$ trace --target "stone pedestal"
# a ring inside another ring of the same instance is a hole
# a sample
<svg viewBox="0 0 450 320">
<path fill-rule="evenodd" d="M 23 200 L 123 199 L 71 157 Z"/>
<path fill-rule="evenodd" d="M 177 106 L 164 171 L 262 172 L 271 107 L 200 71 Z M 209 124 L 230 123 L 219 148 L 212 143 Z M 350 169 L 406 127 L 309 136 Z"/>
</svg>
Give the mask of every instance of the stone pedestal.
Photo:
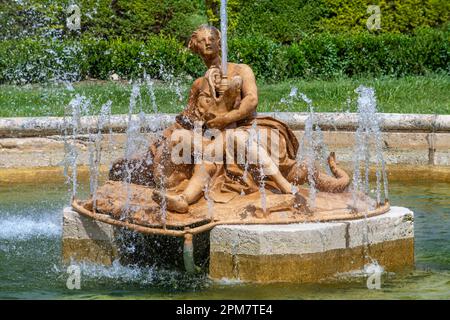
<svg viewBox="0 0 450 320">
<path fill-rule="evenodd" d="M 413 214 L 409 209 L 393 206 L 388 213 L 367 219 L 344 221 L 329 223 L 310 223 L 279 225 L 227 225 L 215 227 L 210 233 L 210 244 L 209 277 L 215 280 L 227 279 L 254 282 L 315 282 L 343 273 L 362 269 L 370 261 L 368 257 L 376 261 L 387 271 L 399 271 L 414 265 L 414 245 Z M 63 220 L 63 237 L 62 242 L 63 260 L 67 263 L 73 260 L 109 265 L 119 257 L 118 232 L 113 226 L 81 216 L 70 208 L 65 208 Z M 158 253 L 182 259 L 182 249 L 171 242 L 168 248 Z M 200 245 L 194 241 L 194 248 L 203 255 L 208 252 L 207 245 Z M 150 250 L 151 254 L 143 257 L 150 258 L 157 255 L 157 250 Z M 157 239 L 149 238 L 146 243 L 154 243 Z"/>
<path fill-rule="evenodd" d="M 104 265 L 111 265 L 115 259 L 124 264 L 155 265 L 183 270 L 187 268 L 186 263 L 195 264 L 206 272 L 209 252 L 209 231 L 195 236 L 192 240 L 193 247 L 190 256 L 194 261 L 185 261 L 183 253 L 183 238 L 170 237 L 157 235 L 146 235 L 124 230 L 102 222 L 96 221 L 78 214 L 70 207 L 65 207 L 63 215 L 62 256 L 63 262 L 68 264 L 72 261 L 81 262 L 87 262 Z M 133 250 L 129 249 L 132 243 Z"/>
<path fill-rule="evenodd" d="M 210 277 L 215 280 L 230 279 L 253 282 L 315 282 L 345 272 L 362 269 L 369 261 L 368 257 L 374 259 L 387 271 L 397 271 L 414 265 L 414 246 L 413 213 L 406 208 L 392 207 L 388 213 L 367 219 L 344 221 L 332 223 L 310 223 L 283 225 L 234 225 L 218 226 L 211 231 L 210 242 Z"/>
<path fill-rule="evenodd" d="M 113 226 L 81 216 L 69 207 L 64 209 L 63 218 L 62 258 L 65 263 L 70 263 L 72 260 L 89 262 L 106 265 L 111 265 L 118 255 L 118 251 L 115 242 L 115 229 Z"/>
</svg>

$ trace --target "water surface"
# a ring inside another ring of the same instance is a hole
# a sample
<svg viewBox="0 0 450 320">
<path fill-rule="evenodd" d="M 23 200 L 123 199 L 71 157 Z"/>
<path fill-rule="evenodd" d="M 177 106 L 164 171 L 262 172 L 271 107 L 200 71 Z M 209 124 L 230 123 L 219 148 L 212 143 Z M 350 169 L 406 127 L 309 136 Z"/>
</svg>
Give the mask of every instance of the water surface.
<svg viewBox="0 0 450 320">
<path fill-rule="evenodd" d="M 68 290 L 66 284 L 68 275 L 60 262 L 61 251 L 62 215 L 62 208 L 69 203 L 69 187 L 63 183 L 42 183 L 0 184 L 0 298 L 70 299 L 74 298 L 95 299 L 278 299 L 450 299 L 450 182 L 423 181 L 390 181 L 391 203 L 396 206 L 405 206 L 415 212 L 415 238 L 416 270 L 401 274 L 387 274 L 383 276 L 381 290 L 367 290 L 365 278 L 356 275 L 332 282 L 317 284 L 286 284 L 254 285 L 232 282 L 213 283 L 204 276 L 192 277 L 173 270 L 160 270 L 151 267 L 143 268 L 131 266 L 122 266 L 117 263 L 110 267 L 82 264 L 81 290 Z M 86 194 L 85 187 L 82 193 Z"/>
</svg>

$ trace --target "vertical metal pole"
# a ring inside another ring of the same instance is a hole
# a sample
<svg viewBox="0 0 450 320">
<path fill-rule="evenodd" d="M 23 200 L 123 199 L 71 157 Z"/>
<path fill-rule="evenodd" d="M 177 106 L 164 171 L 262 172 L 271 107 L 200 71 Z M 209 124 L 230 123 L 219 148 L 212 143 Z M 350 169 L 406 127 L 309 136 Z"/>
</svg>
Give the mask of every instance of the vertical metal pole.
<svg viewBox="0 0 450 320">
<path fill-rule="evenodd" d="M 190 233 L 186 233 L 184 237 L 183 256 L 184 264 L 186 272 L 192 274 L 196 272 L 195 261 L 194 263 L 193 235 Z"/>
</svg>

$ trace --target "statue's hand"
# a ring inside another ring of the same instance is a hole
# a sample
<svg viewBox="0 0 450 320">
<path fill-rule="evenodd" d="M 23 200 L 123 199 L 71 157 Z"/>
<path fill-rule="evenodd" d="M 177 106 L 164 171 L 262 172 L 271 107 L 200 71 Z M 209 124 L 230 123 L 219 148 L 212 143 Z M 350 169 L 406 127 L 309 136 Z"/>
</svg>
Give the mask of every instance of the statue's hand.
<svg viewBox="0 0 450 320">
<path fill-rule="evenodd" d="M 208 121 L 207 120 L 207 124 L 208 128 L 222 129 L 226 127 L 229 123 L 228 119 L 224 116 L 220 116 Z"/>
<path fill-rule="evenodd" d="M 212 113 L 206 112 L 203 117 L 206 122 L 207 122 L 217 117 L 216 116 L 216 115 Z"/>
</svg>

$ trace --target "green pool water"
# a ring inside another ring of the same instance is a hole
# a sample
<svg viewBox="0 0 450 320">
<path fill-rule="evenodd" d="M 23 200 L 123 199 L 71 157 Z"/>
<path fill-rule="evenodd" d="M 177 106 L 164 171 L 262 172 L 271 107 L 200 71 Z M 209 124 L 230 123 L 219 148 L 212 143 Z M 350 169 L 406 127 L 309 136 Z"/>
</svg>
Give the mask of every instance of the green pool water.
<svg viewBox="0 0 450 320">
<path fill-rule="evenodd" d="M 366 286 L 366 278 L 356 275 L 327 283 L 313 284 L 286 284 L 252 285 L 234 282 L 213 283 L 204 276 L 193 277 L 171 270 L 160 270 L 151 267 L 143 268 L 115 264 L 110 267 L 95 265 L 81 265 L 81 290 L 70 290 L 66 288 L 67 270 L 60 264 L 62 223 L 62 210 L 69 202 L 67 185 L 51 183 L 0 185 L 0 298 L 5 299 L 197 299 L 450 299 L 450 182 L 425 181 L 403 182 L 391 181 L 390 185 L 391 205 L 409 207 L 415 214 L 415 242 L 416 264 L 415 270 L 400 274 L 383 274 L 381 290 L 369 290 Z"/>
</svg>

